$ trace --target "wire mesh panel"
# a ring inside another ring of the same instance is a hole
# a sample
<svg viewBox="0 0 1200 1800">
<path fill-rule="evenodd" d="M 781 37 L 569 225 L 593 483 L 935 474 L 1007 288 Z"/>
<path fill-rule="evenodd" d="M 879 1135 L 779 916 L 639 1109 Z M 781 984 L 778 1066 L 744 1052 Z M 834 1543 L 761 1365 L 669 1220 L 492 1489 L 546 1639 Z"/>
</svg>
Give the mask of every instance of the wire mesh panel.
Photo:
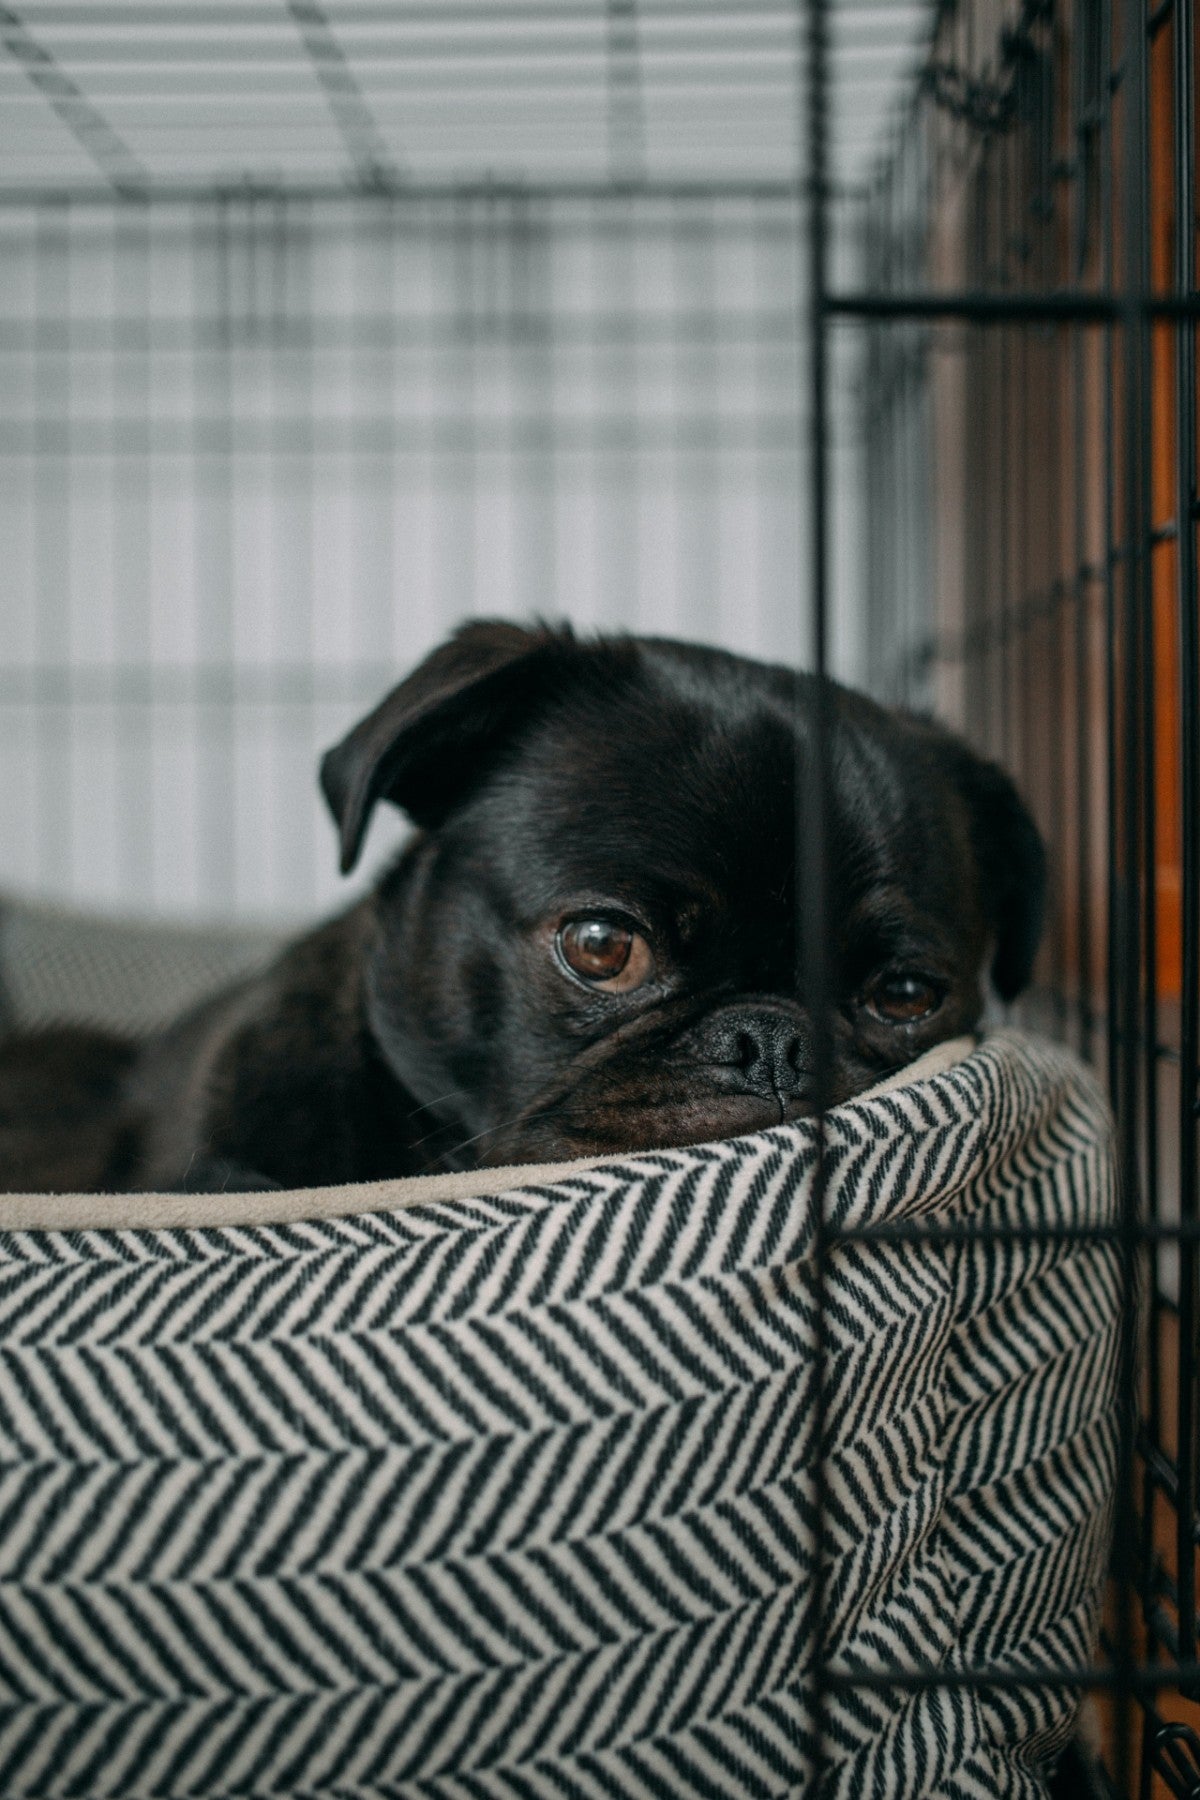
<svg viewBox="0 0 1200 1800">
<path fill-rule="evenodd" d="M 864 360 L 863 420 L 877 538 L 869 558 L 868 632 L 876 686 L 894 697 L 934 705 L 1018 772 L 1054 851 L 1057 879 L 1040 981 L 1028 1013 L 1105 1066 L 1119 1121 L 1126 1213 L 1124 1243 L 1131 1294 L 1144 1258 L 1149 1269 L 1139 1424 L 1126 1449 L 1102 1690 L 1109 1768 L 1120 1792 L 1194 1794 L 1200 1775 L 1197 1597 L 1196 1181 L 1200 906 L 1197 860 L 1200 699 L 1196 558 L 1196 42 L 1192 7 L 1076 1 L 1004 17 L 982 3 L 944 11 L 914 107 L 872 194 L 863 294 L 844 298 L 844 312 L 874 319 Z"/>
</svg>

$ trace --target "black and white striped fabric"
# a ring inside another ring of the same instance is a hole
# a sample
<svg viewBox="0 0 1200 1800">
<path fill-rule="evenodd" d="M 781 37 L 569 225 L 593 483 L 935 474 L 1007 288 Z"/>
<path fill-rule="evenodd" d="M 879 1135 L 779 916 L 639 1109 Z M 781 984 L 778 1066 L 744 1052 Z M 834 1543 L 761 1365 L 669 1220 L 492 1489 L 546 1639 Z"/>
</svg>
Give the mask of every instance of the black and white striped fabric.
<svg viewBox="0 0 1200 1800">
<path fill-rule="evenodd" d="M 1091 1077 L 1063 1050 L 1001 1032 L 947 1073 L 842 1107 L 827 1118 L 825 1207 L 839 1238 L 818 1262 L 814 1246 L 815 1126 L 628 1159 L 496 1196 L 293 1224 L 162 1230 L 9 1231 L 0 1240 L 0 1792 L 4 1800 L 186 1796 L 608 1800 L 644 1796 L 1035 1797 L 1072 1724 L 1075 1691 L 1012 1676 L 1084 1666 L 1093 1654 L 1114 1480 L 1118 1267 L 1112 1242 L 1075 1228 L 1111 1224 L 1115 1194 L 1107 1113 Z"/>
</svg>

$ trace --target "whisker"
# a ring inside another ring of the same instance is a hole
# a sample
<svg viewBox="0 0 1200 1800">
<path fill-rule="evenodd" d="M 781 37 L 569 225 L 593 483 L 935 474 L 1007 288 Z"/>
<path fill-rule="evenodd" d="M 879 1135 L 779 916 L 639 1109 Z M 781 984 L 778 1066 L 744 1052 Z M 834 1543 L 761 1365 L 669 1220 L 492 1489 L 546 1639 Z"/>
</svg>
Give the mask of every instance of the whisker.
<svg viewBox="0 0 1200 1800">
<path fill-rule="evenodd" d="M 466 1149 L 486 1138 L 499 1134 L 515 1125 L 523 1123 L 531 1123 L 547 1115 L 553 1109 L 548 1106 L 532 1111 L 522 1110 L 505 1120 L 457 1143 L 447 1154 L 455 1157 Z"/>
<path fill-rule="evenodd" d="M 463 1089 L 457 1088 L 449 1090 L 443 1094 L 426 1101 L 420 1101 L 412 1110 L 410 1117 L 422 1111 L 428 1110 L 451 1099 L 458 1099 L 463 1097 Z"/>
<path fill-rule="evenodd" d="M 457 1087 L 426 1101 L 420 1102 L 411 1109 L 407 1116 L 410 1123 L 421 1115 L 450 1100 L 461 1100 L 470 1098 L 462 1089 Z M 415 1151 L 420 1149 L 441 1132 L 449 1128 L 451 1121 L 443 1121 L 434 1125 L 432 1129 L 411 1143 L 410 1148 Z"/>
</svg>

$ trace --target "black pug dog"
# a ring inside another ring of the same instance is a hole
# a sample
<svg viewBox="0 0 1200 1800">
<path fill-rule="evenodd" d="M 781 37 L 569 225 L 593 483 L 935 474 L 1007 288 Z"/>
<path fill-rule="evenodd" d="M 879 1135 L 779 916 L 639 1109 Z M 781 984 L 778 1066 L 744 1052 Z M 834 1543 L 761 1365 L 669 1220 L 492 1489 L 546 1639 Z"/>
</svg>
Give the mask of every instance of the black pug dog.
<svg viewBox="0 0 1200 1800">
<path fill-rule="evenodd" d="M 376 802 L 402 807 L 418 830 L 366 899 L 288 948 L 268 971 L 215 996 L 142 1045 L 66 1029 L 9 1041 L 0 1058 L 0 1183 L 12 1190 L 296 1187 L 682 1144 L 749 1132 L 814 1110 L 815 1040 L 805 987 L 818 948 L 828 996 L 826 1103 L 841 1102 L 979 1021 L 985 962 L 1004 1000 L 1027 984 L 1042 925 L 1045 876 L 1041 839 L 1007 775 L 941 729 L 834 686 L 829 691 L 827 942 L 804 944 L 804 793 L 815 705 L 811 680 L 710 648 L 623 636 L 582 641 L 569 630 L 474 621 L 445 643 L 324 758 L 320 779 L 340 832 L 342 870 L 354 868 Z"/>
</svg>

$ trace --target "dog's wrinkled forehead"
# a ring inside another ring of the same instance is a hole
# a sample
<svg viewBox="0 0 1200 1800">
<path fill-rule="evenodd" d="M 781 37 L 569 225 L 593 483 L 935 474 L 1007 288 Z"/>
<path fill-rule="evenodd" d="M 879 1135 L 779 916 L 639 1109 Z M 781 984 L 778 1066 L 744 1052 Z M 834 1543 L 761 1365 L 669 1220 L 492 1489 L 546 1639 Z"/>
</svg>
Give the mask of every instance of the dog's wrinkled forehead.
<svg viewBox="0 0 1200 1800">
<path fill-rule="evenodd" d="M 794 852 L 797 748 L 794 724 L 777 708 L 748 695 L 734 707 L 689 685 L 683 692 L 651 664 L 599 692 L 585 683 L 570 685 L 533 713 L 495 769 L 461 810 L 462 831 L 478 839 L 493 867 L 499 862 L 531 876 L 537 870 L 546 887 L 566 891 L 603 886 L 616 896 L 627 885 L 726 886 L 732 877 L 776 879 L 791 865 Z"/>
<path fill-rule="evenodd" d="M 493 770 L 447 826 L 449 836 L 475 849 L 493 881 L 500 872 L 518 910 L 531 918 L 569 897 L 627 899 L 675 915 L 691 906 L 786 922 L 794 916 L 798 876 L 813 845 L 805 817 L 805 773 L 813 726 L 811 695 L 754 666 L 651 644 L 618 680 L 571 682 L 531 711 Z M 875 729 L 873 719 L 850 721 L 836 705 L 829 718 L 829 864 L 838 904 L 845 908 L 882 886 L 903 889 L 917 911 L 947 912 L 955 907 L 954 850 L 945 805 L 906 768 L 902 748 Z"/>
</svg>

